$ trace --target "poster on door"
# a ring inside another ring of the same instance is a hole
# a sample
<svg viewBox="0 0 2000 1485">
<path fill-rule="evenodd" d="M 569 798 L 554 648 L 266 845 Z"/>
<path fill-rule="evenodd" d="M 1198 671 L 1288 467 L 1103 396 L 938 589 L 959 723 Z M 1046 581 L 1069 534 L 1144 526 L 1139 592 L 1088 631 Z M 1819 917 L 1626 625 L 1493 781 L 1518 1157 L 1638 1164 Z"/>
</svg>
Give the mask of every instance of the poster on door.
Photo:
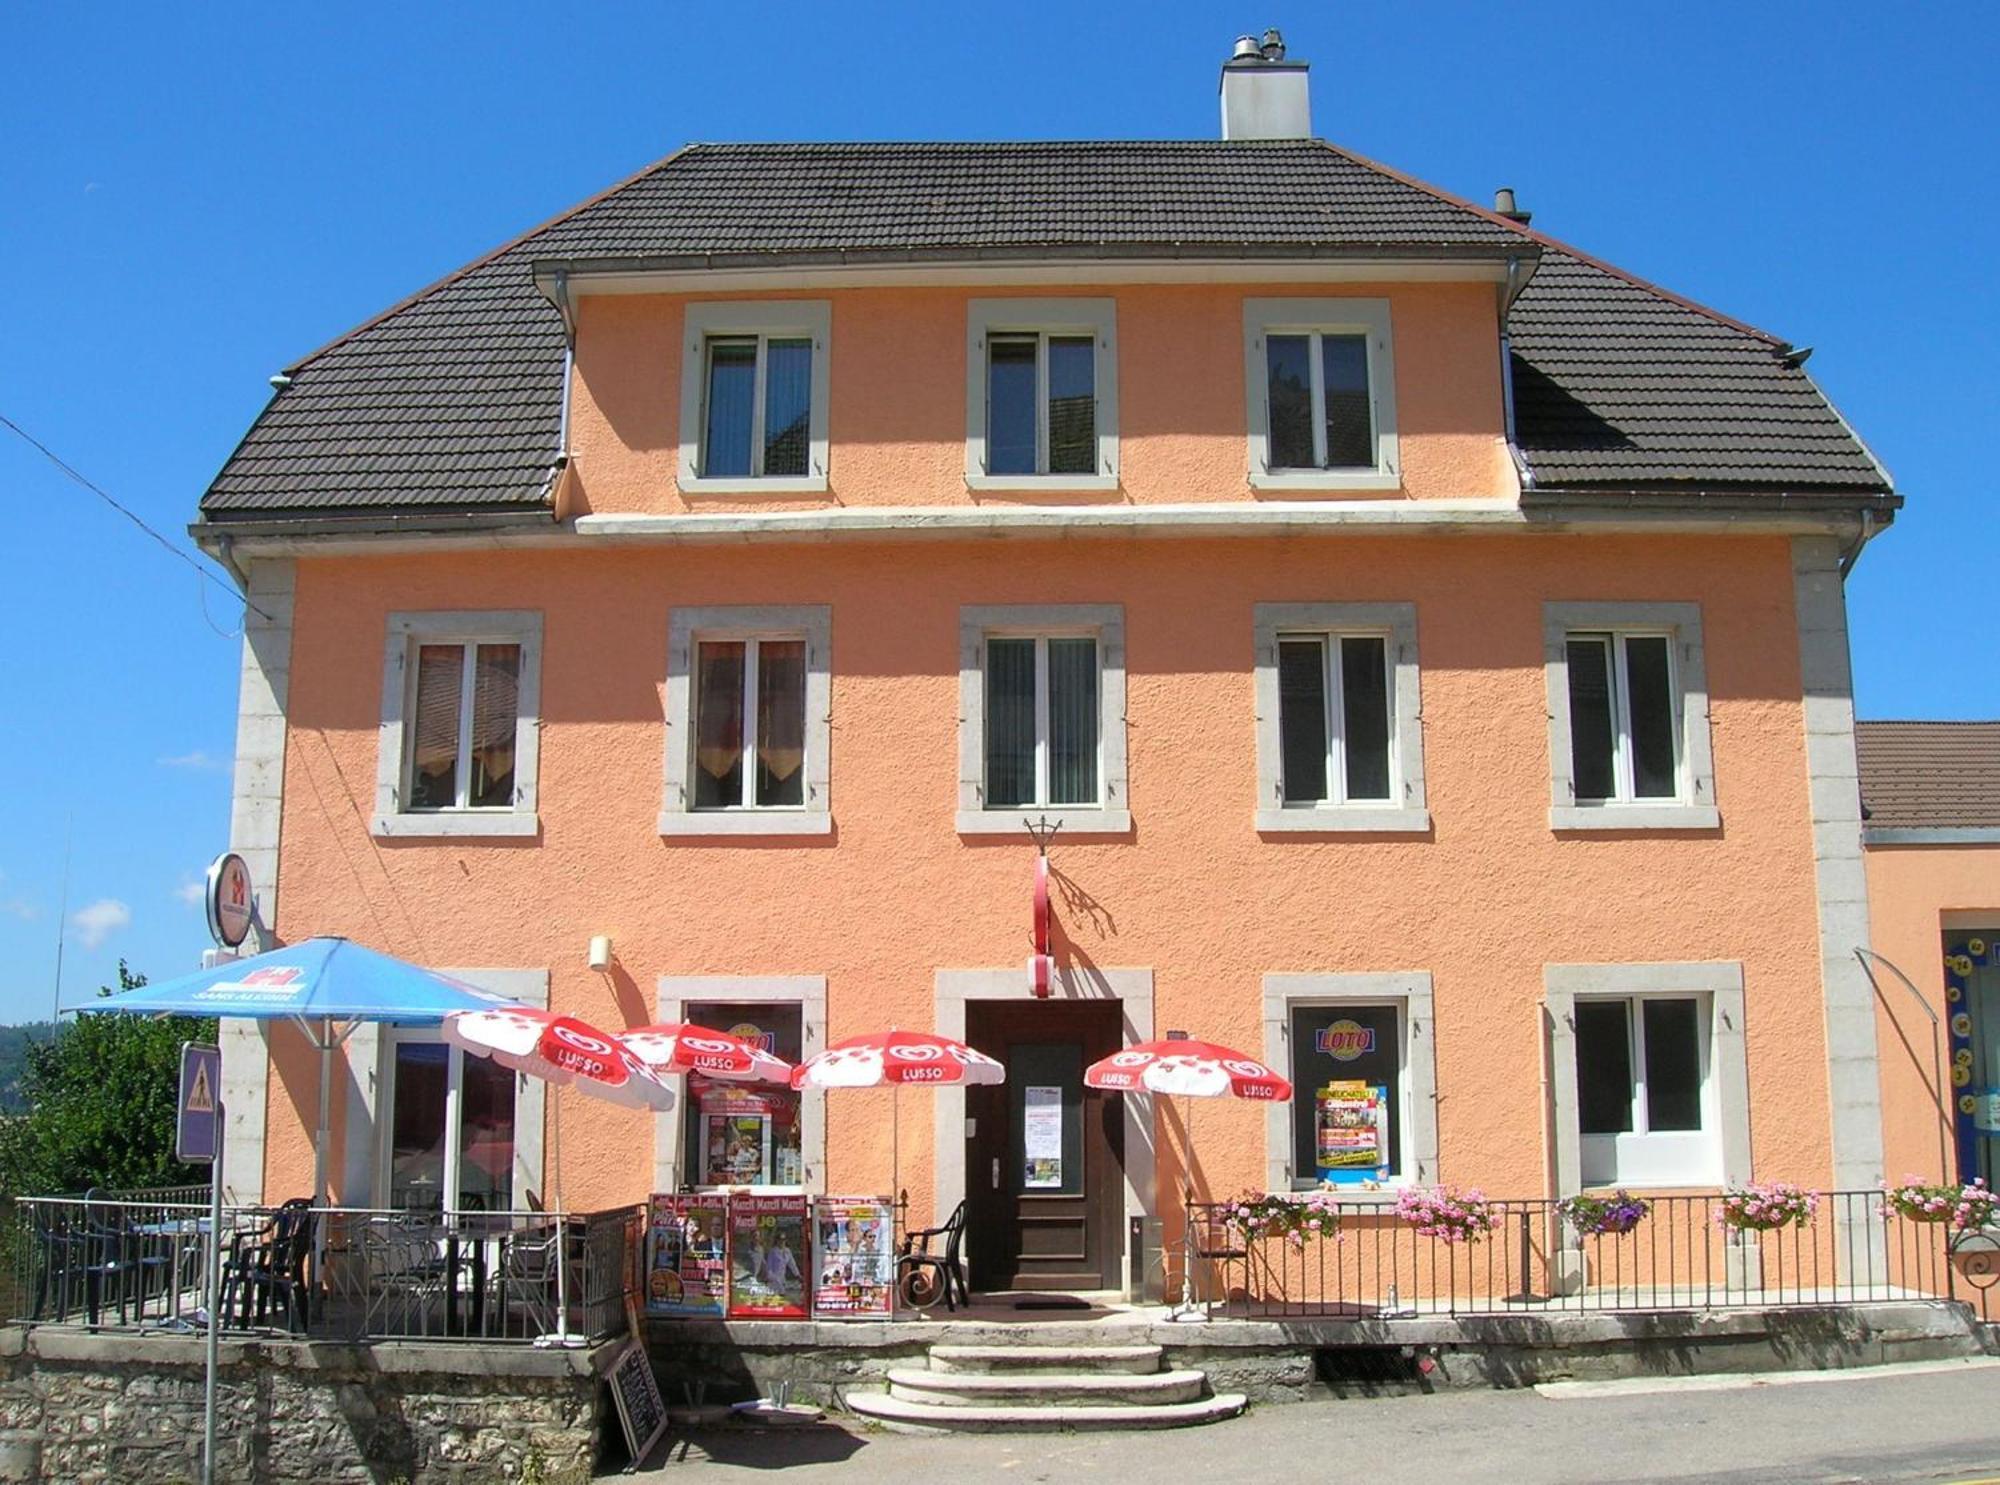
<svg viewBox="0 0 2000 1485">
<path fill-rule="evenodd" d="M 729 1287 L 728 1314 L 733 1318 L 805 1318 L 807 1314 L 807 1272 L 810 1261 L 806 1199 L 802 1196 L 761 1196 L 738 1193 L 730 1196 Z"/>
<path fill-rule="evenodd" d="M 727 1208 L 724 1198 L 716 1196 L 654 1194 L 649 1201 L 646 1255 L 645 1297 L 648 1314 L 674 1316 L 720 1316 L 724 1311 L 727 1282 L 726 1260 Z"/>
<path fill-rule="evenodd" d="M 815 1202 L 813 1312 L 816 1317 L 890 1317 L 893 1306 L 894 1250 L 892 1207 L 886 1198 L 824 1197 Z"/>
<path fill-rule="evenodd" d="M 1316 1096 L 1316 1164 L 1321 1180 L 1352 1182 L 1382 1178 L 1388 1172 L 1387 1087 L 1356 1081 L 1333 1081 L 1320 1088 Z"/>
<path fill-rule="evenodd" d="M 1063 1090 L 1058 1086 L 1029 1086 L 1024 1089 L 1023 1142 L 1025 1189 L 1059 1189 L 1063 1183 Z"/>
</svg>

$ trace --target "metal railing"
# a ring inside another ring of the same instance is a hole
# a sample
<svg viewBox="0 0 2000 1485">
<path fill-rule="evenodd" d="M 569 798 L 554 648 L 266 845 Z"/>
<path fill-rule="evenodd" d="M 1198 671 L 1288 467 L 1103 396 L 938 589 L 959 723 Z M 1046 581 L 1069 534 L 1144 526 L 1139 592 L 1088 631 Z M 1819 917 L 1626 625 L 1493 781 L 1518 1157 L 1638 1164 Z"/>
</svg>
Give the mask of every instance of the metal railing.
<svg viewBox="0 0 2000 1485">
<path fill-rule="evenodd" d="M 1578 1233 L 1547 1199 L 1487 1200 L 1490 1228 L 1467 1242 L 1424 1233 L 1398 1216 L 1393 1201 L 1363 1198 L 1327 1200 L 1335 1235 L 1260 1235 L 1229 1219 L 1230 1203 L 1189 1203 L 1180 1249 L 1196 1300 L 1213 1313 L 1249 1317 L 1355 1317 L 1574 1313 L 1817 1306 L 1911 1299 L 1964 1301 L 1982 1321 L 2000 1319 L 2000 1233 L 1960 1233 L 1886 1209 L 1881 1191 L 1823 1192 L 1808 1223 L 1765 1231 L 1741 1231 L 1719 1224 L 1720 1196 L 1648 1196 L 1649 1211 L 1627 1232 Z"/>
<path fill-rule="evenodd" d="M 220 1232 L 212 1232 L 206 1203 L 92 1195 L 85 1198 L 19 1198 L 12 1239 L 17 1319 L 30 1324 L 188 1331 L 204 1325 L 212 1302 L 224 1329 L 349 1342 L 406 1339 L 515 1343 L 593 1342 L 625 1328 L 628 1302 L 636 1300 L 637 1252 L 644 1210 L 633 1206 L 558 1218 L 542 1211 L 425 1213 L 355 1208 L 317 1208 L 301 1200 L 274 1207 L 224 1207 Z M 220 1293 L 208 1294 L 206 1258 L 211 1240 L 221 1242 Z"/>
</svg>

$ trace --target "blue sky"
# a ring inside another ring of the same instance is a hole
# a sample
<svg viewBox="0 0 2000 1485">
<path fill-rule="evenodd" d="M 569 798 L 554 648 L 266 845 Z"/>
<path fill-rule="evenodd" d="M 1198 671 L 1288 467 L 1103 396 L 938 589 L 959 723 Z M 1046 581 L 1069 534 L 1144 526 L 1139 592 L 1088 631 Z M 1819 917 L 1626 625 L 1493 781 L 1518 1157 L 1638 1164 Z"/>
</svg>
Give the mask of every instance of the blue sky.
<svg viewBox="0 0 2000 1485">
<path fill-rule="evenodd" d="M 172 535 L 191 520 L 200 491 L 268 396 L 268 375 L 391 302 L 690 139 L 1213 137 L 1218 66 L 1235 34 L 1276 24 L 1313 68 L 1315 126 L 1325 136 L 1471 198 L 1512 183 L 1540 229 L 1818 351 L 1809 369 L 1895 473 L 1910 505 L 1850 582 L 1860 709 L 1865 716 L 2000 716 L 1992 599 L 2000 562 L 1989 506 L 2000 338 L 1992 79 L 2000 70 L 2000 14 L 1989 5 L 1543 3 L 1528 11 L 1482 3 L 1045 4 L 651 4 L 640 6 L 11 6 L 0 111 L 0 409 Z M 194 966 L 206 934 L 189 888 L 226 838 L 240 608 L 193 573 L 1 433 L 9 560 L 0 599 L 14 641 L 0 658 L 0 761 L 12 792 L 0 836 L 0 1022 L 32 1018 L 51 1004 L 65 838 L 73 835 L 64 987 L 72 1000 L 112 976 L 120 954 L 156 978 Z"/>
</svg>

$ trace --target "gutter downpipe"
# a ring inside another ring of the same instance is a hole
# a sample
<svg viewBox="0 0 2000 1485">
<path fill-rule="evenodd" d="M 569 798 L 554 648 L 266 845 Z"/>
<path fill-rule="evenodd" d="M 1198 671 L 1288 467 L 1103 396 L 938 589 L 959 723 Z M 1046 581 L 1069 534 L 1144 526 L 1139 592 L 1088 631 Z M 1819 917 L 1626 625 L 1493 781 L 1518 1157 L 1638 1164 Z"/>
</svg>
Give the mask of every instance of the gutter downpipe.
<svg viewBox="0 0 2000 1485">
<path fill-rule="evenodd" d="M 564 333 L 564 353 L 561 376 L 561 393 L 557 447 L 554 460 L 542 490 L 543 498 L 550 498 L 570 463 L 569 439 L 571 418 L 572 384 L 576 330 L 575 304 L 571 293 L 567 268 L 554 271 L 551 298 L 562 320 Z"/>
<path fill-rule="evenodd" d="M 1512 304 L 1525 287 L 1527 278 L 1522 271 L 1522 258 L 1511 255 L 1507 261 L 1507 275 L 1503 291 L 1500 319 L 1500 377 L 1503 396 L 1504 435 L 1508 452 L 1522 489 L 1529 490 L 1535 487 L 1534 475 L 1521 452 L 1517 441 L 1511 343 L 1508 320 Z"/>
</svg>

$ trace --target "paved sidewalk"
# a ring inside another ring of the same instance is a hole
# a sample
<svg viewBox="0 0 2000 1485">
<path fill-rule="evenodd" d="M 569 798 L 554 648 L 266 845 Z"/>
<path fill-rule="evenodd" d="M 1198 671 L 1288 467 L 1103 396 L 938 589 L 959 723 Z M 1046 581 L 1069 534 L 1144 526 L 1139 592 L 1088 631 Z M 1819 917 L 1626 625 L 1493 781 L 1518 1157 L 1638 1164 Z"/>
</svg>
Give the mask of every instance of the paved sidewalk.
<svg viewBox="0 0 2000 1485">
<path fill-rule="evenodd" d="M 1663 1480 L 1690 1482 L 1960 1481 L 2000 1475 L 2000 1366 L 1978 1363 L 1889 1369 L 1773 1384 L 1752 1376 L 1722 1388 L 1715 1378 L 1662 1379 L 1644 1391 L 1474 1392 L 1265 1406 L 1232 1423 L 1160 1433 L 914 1438 L 821 1426 L 779 1431 L 722 1430 L 654 1454 L 656 1470 L 637 1478 L 713 1482 L 766 1480 L 782 1469 L 785 1481 L 867 1480 L 869 1485 L 1100 1480 L 1117 1485 L 1196 1485 L 1255 1477 L 1300 1485 L 1321 1481 L 1560 1482 Z"/>
</svg>

